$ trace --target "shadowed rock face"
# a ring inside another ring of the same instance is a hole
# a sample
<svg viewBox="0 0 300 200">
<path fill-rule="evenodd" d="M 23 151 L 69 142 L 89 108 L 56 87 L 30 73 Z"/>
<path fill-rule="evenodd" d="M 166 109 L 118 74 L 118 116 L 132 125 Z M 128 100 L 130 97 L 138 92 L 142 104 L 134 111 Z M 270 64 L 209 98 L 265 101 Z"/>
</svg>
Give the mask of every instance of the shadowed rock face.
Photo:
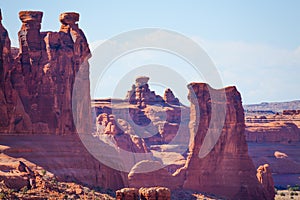
<svg viewBox="0 0 300 200">
<path fill-rule="evenodd" d="M 248 151 L 244 133 L 245 126 L 244 119 L 244 113 L 240 94 L 235 87 L 229 87 L 219 90 L 212 89 L 209 85 L 202 83 L 191 83 L 189 86 L 189 98 L 191 102 L 190 121 L 190 130 L 191 138 L 189 146 L 189 152 L 185 166 L 171 175 L 166 170 L 162 169 L 143 174 L 134 172 L 146 164 L 141 162 L 136 165 L 128 175 L 129 181 L 129 185 L 133 187 L 140 187 L 144 185 L 151 186 L 157 185 L 169 187 L 173 189 L 180 188 L 204 192 L 217 195 L 229 199 L 273 199 L 273 194 L 270 189 L 273 185 L 271 176 L 268 176 L 268 182 L 259 182 L 256 176 L 256 170 L 252 161 L 248 155 Z M 224 111 L 224 122 L 218 130 L 218 122 L 222 120 L 222 111 Z M 152 165 L 155 170 L 155 163 L 147 162 L 148 168 Z M 214 144 L 211 149 L 209 149 L 209 144 Z M 201 149 L 205 146 L 209 151 Z"/>
<path fill-rule="evenodd" d="M 43 13 L 39 11 L 21 11 L 18 16 L 22 22 L 21 28 L 18 34 L 20 43 L 19 54 L 14 58 L 12 57 L 9 37 L 4 27 L 0 23 L 0 36 L 1 40 L 0 51 L 1 56 L 0 67 L 1 97 L 0 108 L 3 114 L 0 118 L 0 124 L 1 132 L 12 133 L 38 133 L 67 134 L 74 133 L 75 129 L 72 113 L 72 94 L 76 99 L 76 95 L 72 93 L 76 75 L 79 74 L 77 78 L 87 95 L 80 95 L 80 101 L 75 102 L 74 108 L 79 113 L 86 107 L 90 106 L 89 85 L 89 65 L 87 61 L 90 56 L 90 52 L 87 41 L 83 32 L 76 23 L 79 19 L 79 13 L 61 13 L 60 20 L 62 24 L 59 32 L 40 32 Z M 78 122 L 81 119 L 80 114 L 74 120 Z"/>
<path fill-rule="evenodd" d="M 272 176 L 272 172 L 269 165 L 267 164 L 266 164 L 258 167 L 257 172 L 257 177 L 259 181 L 263 186 L 268 193 L 271 200 L 272 199 L 276 196 L 275 195 L 274 184 Z"/>
<path fill-rule="evenodd" d="M 219 195 L 231 199 L 272 199 L 258 181 L 255 175 L 257 171 L 248 155 L 248 151 L 244 133 L 245 126 L 244 121 L 244 113 L 240 94 L 235 87 L 229 87 L 225 88 L 226 102 L 212 100 L 210 92 L 216 96 L 221 95 L 221 90 L 216 90 L 209 88 L 208 84 L 196 83 L 189 84 L 190 92 L 191 107 L 190 126 L 191 134 L 195 136 L 190 145 L 189 155 L 186 164 L 181 173 L 185 171 L 185 180 L 182 188 L 196 190 Z M 212 119 L 212 108 L 214 105 L 218 109 L 220 104 L 224 104 L 226 110 L 225 121 L 220 136 L 212 150 L 205 156 L 200 158 L 199 152 L 204 143 L 205 138 L 209 132 L 209 124 L 214 122 Z M 199 124 L 197 125 L 197 121 L 199 118 Z M 195 134 L 192 130 L 196 130 Z M 195 96 L 191 95 L 193 92 Z M 195 128 L 194 126 L 199 126 Z"/>
</svg>

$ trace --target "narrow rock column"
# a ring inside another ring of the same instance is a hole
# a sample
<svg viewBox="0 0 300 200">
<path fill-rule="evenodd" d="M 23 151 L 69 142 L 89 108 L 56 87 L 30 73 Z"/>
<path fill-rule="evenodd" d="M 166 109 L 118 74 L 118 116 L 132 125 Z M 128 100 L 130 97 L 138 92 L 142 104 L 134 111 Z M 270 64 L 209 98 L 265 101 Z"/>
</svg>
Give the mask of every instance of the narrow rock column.
<svg viewBox="0 0 300 200">
<path fill-rule="evenodd" d="M 214 194 L 227 199 L 268 199 L 267 192 L 258 181 L 255 175 L 256 171 L 253 163 L 248 154 L 247 144 L 245 139 L 244 132 L 245 127 L 244 120 L 244 111 L 242 105 L 241 96 L 235 87 L 230 87 L 220 90 L 212 89 L 208 84 L 202 83 L 191 83 L 189 86 L 189 98 L 191 102 L 190 125 L 191 137 L 192 137 L 189 150 L 189 154 L 186 164 L 181 173 L 185 172 L 185 180 L 183 186 L 184 189 L 190 189 Z M 221 132 L 213 148 L 202 157 L 200 157 L 201 148 L 207 144 L 204 142 L 214 142 L 211 140 L 205 140 L 207 135 L 210 138 L 215 131 Z M 226 110 L 224 125 L 219 131 L 215 126 L 221 115 L 217 113 L 217 119 L 213 120 L 213 106 L 218 109 L 214 111 L 217 112 L 222 108 L 221 104 L 225 106 Z M 221 101 L 218 97 L 223 93 L 227 94 L 225 100 Z M 218 98 L 214 100 L 212 95 Z"/>
</svg>

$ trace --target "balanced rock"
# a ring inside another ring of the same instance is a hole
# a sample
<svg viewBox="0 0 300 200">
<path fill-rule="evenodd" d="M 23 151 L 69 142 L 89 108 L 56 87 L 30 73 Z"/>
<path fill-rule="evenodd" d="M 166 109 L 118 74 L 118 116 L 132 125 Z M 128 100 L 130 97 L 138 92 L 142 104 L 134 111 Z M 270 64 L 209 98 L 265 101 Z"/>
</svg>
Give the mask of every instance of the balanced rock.
<svg viewBox="0 0 300 200">
<path fill-rule="evenodd" d="M 269 198 L 270 199 L 274 199 L 275 195 L 274 184 L 272 176 L 272 171 L 269 165 L 268 164 L 264 164 L 264 165 L 259 166 L 257 170 L 257 177 L 259 181 L 263 186 L 266 191 L 268 192 Z"/>
</svg>

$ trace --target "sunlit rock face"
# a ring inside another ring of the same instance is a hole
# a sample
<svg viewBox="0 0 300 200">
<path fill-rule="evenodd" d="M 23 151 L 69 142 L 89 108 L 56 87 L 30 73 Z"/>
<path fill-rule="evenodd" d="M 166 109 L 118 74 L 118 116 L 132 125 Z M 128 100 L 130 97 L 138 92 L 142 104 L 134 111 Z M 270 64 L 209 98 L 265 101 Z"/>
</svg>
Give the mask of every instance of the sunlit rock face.
<svg viewBox="0 0 300 200">
<path fill-rule="evenodd" d="M 219 90 L 212 89 L 209 85 L 202 83 L 191 83 L 189 86 L 189 98 L 191 102 L 190 123 L 190 128 L 191 134 L 195 137 L 190 141 L 189 153 L 186 164 L 183 168 L 176 173 L 179 175 L 183 173 L 185 178 L 182 188 L 207 192 L 219 195 L 229 199 L 273 199 L 258 181 L 256 174 L 256 170 L 252 161 L 248 155 L 248 151 L 244 133 L 245 128 L 244 117 L 244 112 L 240 94 L 235 87 L 229 87 Z M 213 137 L 207 134 L 213 134 L 217 131 L 215 123 L 217 123 L 222 112 L 222 107 L 226 109 L 225 119 L 224 124 L 221 128 L 221 133 L 213 148 L 206 155 L 201 155 L 201 149 L 205 145 L 205 136 Z M 217 121 L 213 121 L 213 108 L 218 112 Z M 225 101 L 222 101 L 222 94 L 226 96 Z M 210 95 L 214 93 L 215 100 Z M 212 122 L 213 126 L 209 126 Z"/>
<path fill-rule="evenodd" d="M 0 108 L 3 114 L 0 117 L 0 122 L 1 132 L 10 133 L 36 133 L 59 134 L 70 134 L 75 133 L 75 126 L 73 121 L 72 108 L 72 95 L 75 78 L 79 70 L 82 72 L 78 78 L 87 95 L 81 95 L 81 102 L 77 101 L 74 105 L 78 112 L 84 107 L 89 107 L 90 101 L 88 72 L 89 74 L 89 65 L 87 61 L 90 56 L 90 52 L 86 38 L 82 30 L 78 27 L 79 13 L 63 13 L 60 15 L 61 29 L 57 32 L 48 31 L 44 32 L 40 32 L 43 13 L 39 11 L 21 11 L 19 15 L 22 25 L 18 35 L 20 44 L 19 47 L 19 53 L 15 55 L 15 49 L 11 53 L 10 40 L 4 27 L 0 23 L 0 35 L 1 39 L 0 52 L 1 56 L 0 69 L 1 88 L 0 93 L 1 99 Z M 75 121 L 83 117 L 77 115 Z"/>
</svg>

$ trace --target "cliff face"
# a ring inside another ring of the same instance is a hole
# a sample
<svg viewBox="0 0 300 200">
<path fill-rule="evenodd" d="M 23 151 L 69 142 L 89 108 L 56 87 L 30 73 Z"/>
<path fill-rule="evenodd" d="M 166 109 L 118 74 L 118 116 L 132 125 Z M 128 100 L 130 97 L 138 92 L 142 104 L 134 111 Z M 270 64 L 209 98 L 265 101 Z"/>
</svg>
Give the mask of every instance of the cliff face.
<svg viewBox="0 0 300 200">
<path fill-rule="evenodd" d="M 296 124 L 292 122 L 280 121 L 276 121 L 278 122 L 255 123 L 247 123 L 247 125 L 245 133 L 247 142 L 259 142 L 257 143 L 266 142 L 272 142 L 283 143 L 287 144 L 293 142 L 299 142 L 300 140 L 300 131 Z"/>
<path fill-rule="evenodd" d="M 79 182 L 90 185 L 116 189 L 124 186 L 121 173 L 102 164 L 88 153 L 75 132 L 82 133 L 89 122 L 90 105 L 89 78 L 89 65 L 90 51 L 84 34 L 78 26 L 79 13 L 62 13 L 60 17 L 61 27 L 58 32 L 40 32 L 43 13 L 38 11 L 21 11 L 18 16 L 22 22 L 22 26 L 18 34 L 20 43 L 19 52 L 16 54 L 16 48 L 11 49 L 8 33 L 0 22 L 0 131 L 5 134 L 1 135 L 1 143 L 0 148 L 2 161 L 8 165 L 13 165 L 13 161 L 17 162 L 21 158 L 34 169 L 41 167 L 52 173 L 61 180 Z"/>
<path fill-rule="evenodd" d="M 79 13 L 64 13 L 60 15 L 60 20 L 62 24 L 59 32 L 40 32 L 43 13 L 38 11 L 21 11 L 18 16 L 22 22 L 21 28 L 18 34 L 20 43 L 19 52 L 17 56 L 13 58 L 11 52 L 10 41 L 6 30 L 0 25 L 1 44 L 0 46 L 1 60 L 0 65 L 1 81 L 1 89 L 0 93 L 1 99 L 0 107 L 3 114 L 0 118 L 0 126 L 2 132 L 11 133 L 36 133 L 69 134 L 75 132 L 75 127 L 73 122 L 72 107 L 72 92 L 76 74 L 80 69 L 88 75 L 89 66 L 87 60 L 90 56 L 90 52 L 87 41 L 83 32 L 78 26 L 79 17 Z M 84 85 L 89 99 L 89 81 L 87 78 Z M 82 105 L 74 105 L 78 110 Z"/>
<path fill-rule="evenodd" d="M 134 166 L 128 176 L 129 182 L 129 186 L 133 187 L 152 186 L 159 185 L 169 187 L 173 189 L 181 188 L 185 189 L 205 192 L 210 194 L 214 194 L 227 199 L 273 199 L 275 192 L 270 190 L 273 186 L 271 173 L 267 173 L 268 177 L 256 176 L 256 169 L 251 159 L 248 155 L 248 151 L 244 133 L 245 128 L 244 117 L 244 113 L 240 94 L 235 87 L 229 87 L 219 90 L 212 89 L 209 85 L 202 83 L 191 83 L 189 86 L 189 98 L 191 102 L 190 119 L 190 136 L 189 151 L 185 166 L 179 169 L 171 175 L 165 168 L 152 172 L 146 173 L 138 173 L 138 171 L 146 167 L 158 168 L 154 162 L 141 162 Z"/>
<path fill-rule="evenodd" d="M 185 180 L 182 188 L 196 190 L 219 195 L 231 199 L 273 199 L 266 191 L 258 181 L 255 175 L 257 171 L 248 155 L 248 151 L 244 133 L 245 126 L 244 121 L 244 115 L 241 98 L 239 93 L 235 87 L 227 87 L 224 91 L 227 100 L 225 102 L 219 101 L 218 97 L 222 97 L 222 91 L 212 90 L 207 84 L 197 83 L 193 83 L 189 85 L 190 91 L 191 108 L 190 125 L 191 135 L 194 135 L 194 139 L 191 140 L 188 159 L 185 166 L 180 173 L 185 172 Z M 222 103 L 226 110 L 225 121 L 220 136 L 215 145 L 209 153 L 203 157 L 199 154 L 204 143 L 207 134 L 213 134 L 215 126 L 210 126 L 210 123 L 214 124 L 212 116 L 212 108 L 215 107 L 217 112 L 222 112 Z M 210 91 L 213 93 L 217 100 L 211 99 Z M 207 131 L 212 128 L 211 132 Z"/>
</svg>

